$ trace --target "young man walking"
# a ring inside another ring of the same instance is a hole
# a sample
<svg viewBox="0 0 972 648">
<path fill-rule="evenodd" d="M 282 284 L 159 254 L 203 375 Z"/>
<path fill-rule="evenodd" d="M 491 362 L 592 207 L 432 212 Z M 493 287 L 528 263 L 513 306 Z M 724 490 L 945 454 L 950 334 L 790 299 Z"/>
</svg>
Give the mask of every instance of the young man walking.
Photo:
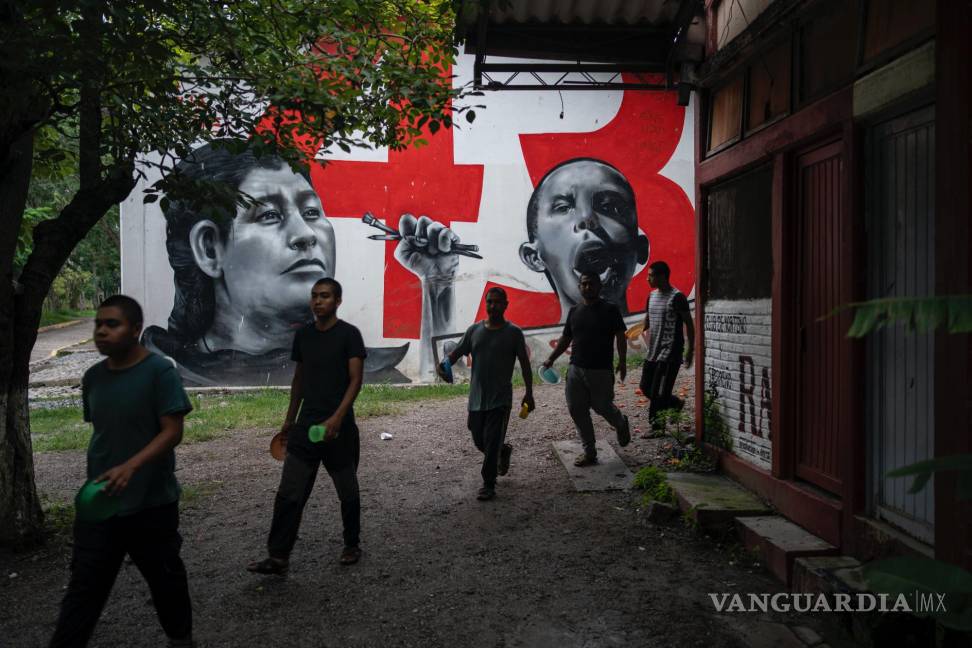
<svg viewBox="0 0 972 648">
<path fill-rule="evenodd" d="M 297 331 L 293 344 L 292 358 L 296 365 L 291 388 L 290 403 L 281 431 L 285 437 L 287 450 L 277 494 L 267 543 L 268 558 L 248 565 L 248 571 L 264 574 L 284 574 L 289 566 L 289 557 L 297 538 L 303 510 L 313 488 L 320 465 L 324 466 L 333 482 L 341 504 L 344 546 L 339 561 L 343 566 L 353 564 L 359 561 L 360 505 L 357 471 L 360 451 L 359 434 L 354 417 L 353 404 L 361 388 L 365 347 L 359 329 L 337 317 L 337 311 L 342 299 L 342 286 L 331 277 L 317 280 L 312 289 L 310 305 L 316 321 Z M 309 437 L 310 427 L 323 424 L 326 433 L 321 441 L 315 442 Z"/>
<path fill-rule="evenodd" d="M 505 439 L 512 403 L 512 376 L 514 361 L 518 359 L 525 384 L 525 394 L 521 402 L 532 412 L 535 407 L 532 389 L 532 372 L 522 330 L 503 318 L 509 302 L 503 288 L 493 287 L 487 293 L 485 299 L 487 319 L 469 326 L 457 347 L 447 357 L 453 365 L 461 357 L 472 355 L 471 383 L 468 404 L 468 426 L 476 446 L 484 455 L 481 472 L 483 484 L 476 498 L 484 501 L 494 499 L 497 475 L 506 475 L 509 469 L 512 447 Z M 442 367 L 437 366 L 439 376 L 445 379 Z"/>
<path fill-rule="evenodd" d="M 598 463 L 593 424 L 590 413 L 591 408 L 615 428 L 619 445 L 625 447 L 630 441 L 629 419 L 614 405 L 614 371 L 612 371 L 613 343 L 618 353 L 617 373 L 622 383 L 626 376 L 626 351 L 625 326 L 619 307 L 600 298 L 601 280 L 599 275 L 592 273 L 582 273 L 578 288 L 583 301 L 572 307 L 568 314 L 563 332 L 556 346 L 543 365 L 547 369 L 573 343 L 565 390 L 568 408 L 583 444 L 584 453 L 576 458 L 575 465 L 582 467 Z"/>
<path fill-rule="evenodd" d="M 644 396 L 650 399 L 649 415 L 654 435 L 664 427 L 657 416 L 660 411 L 681 406 L 681 402 L 672 396 L 675 381 L 684 356 L 684 364 L 687 369 L 692 363 L 694 347 L 694 327 L 687 299 L 684 294 L 670 284 L 670 267 L 663 261 L 658 261 L 649 265 L 648 282 L 653 289 L 647 300 L 643 334 L 648 338 L 648 348 L 640 382 L 640 387 Z"/>
<path fill-rule="evenodd" d="M 81 516 L 75 517 L 71 575 L 50 647 L 85 646 L 93 631 L 127 553 L 148 583 L 158 618 L 171 646 L 193 646 L 191 606 L 185 567 L 180 557 L 179 510 L 180 489 L 175 476 L 175 447 L 182 439 L 184 417 L 192 408 L 177 371 L 171 362 L 138 344 L 143 322 L 142 309 L 134 299 L 119 294 L 103 300 L 96 313 L 94 339 L 97 350 L 108 358 L 88 369 L 82 380 L 83 419 L 94 426 L 87 453 L 87 479 L 103 484 L 107 495 L 117 499 L 118 513 L 101 521 L 87 521 Z"/>
</svg>

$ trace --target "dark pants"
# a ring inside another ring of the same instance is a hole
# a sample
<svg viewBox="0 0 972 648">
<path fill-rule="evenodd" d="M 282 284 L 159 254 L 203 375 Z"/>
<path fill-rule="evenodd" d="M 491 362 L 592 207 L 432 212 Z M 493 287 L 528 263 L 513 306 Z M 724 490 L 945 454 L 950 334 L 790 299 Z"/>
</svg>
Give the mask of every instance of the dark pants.
<svg viewBox="0 0 972 648">
<path fill-rule="evenodd" d="M 274 503 L 273 516 L 268 541 L 268 553 L 273 558 L 288 559 L 296 540 L 304 508 L 311 493 L 322 461 L 303 458 L 288 452 L 285 459 L 280 482 Z M 344 543 L 346 547 L 357 547 L 359 543 L 360 527 L 360 503 L 359 488 L 356 474 L 358 463 L 356 456 L 353 461 L 344 463 L 340 468 L 334 468 L 325 463 L 325 467 L 333 482 L 341 504 Z"/>
<path fill-rule="evenodd" d="M 494 488 L 496 484 L 498 461 L 504 442 L 509 420 L 511 408 L 507 406 L 484 411 L 472 411 L 468 412 L 467 426 L 471 433 L 475 445 L 484 455 L 481 473 L 484 486 L 490 488 Z"/>
<path fill-rule="evenodd" d="M 665 426 L 657 420 L 658 412 L 668 409 L 680 409 L 683 404 L 681 400 L 672 396 L 674 386 L 681 363 L 674 361 L 645 361 L 640 382 L 640 387 L 644 396 L 650 399 L 649 416 L 653 429 L 658 430 Z"/>
<path fill-rule="evenodd" d="M 185 567 L 179 555 L 182 539 L 178 531 L 179 513 L 178 502 L 145 510 L 126 516 L 116 516 L 102 522 L 92 523 L 75 520 L 71 575 L 67 591 L 62 601 L 57 625 L 50 647 L 85 646 L 90 638 L 114 583 L 124 558 L 127 553 L 148 583 L 159 620 L 166 635 L 172 639 L 189 638 L 192 630 L 192 614 Z"/>
<path fill-rule="evenodd" d="M 588 369 L 569 364 L 565 392 L 568 410 L 580 437 L 586 455 L 591 458 L 596 458 L 597 454 L 594 427 L 590 412 L 591 408 L 617 430 L 621 429 L 625 424 L 624 416 L 614 403 L 614 373 L 612 369 Z"/>
</svg>

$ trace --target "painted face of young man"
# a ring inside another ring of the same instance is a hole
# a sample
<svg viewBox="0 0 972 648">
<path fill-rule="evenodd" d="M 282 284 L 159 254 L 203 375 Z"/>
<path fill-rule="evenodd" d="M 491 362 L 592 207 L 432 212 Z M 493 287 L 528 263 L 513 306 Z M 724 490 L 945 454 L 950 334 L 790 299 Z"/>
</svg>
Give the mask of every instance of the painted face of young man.
<svg viewBox="0 0 972 648">
<path fill-rule="evenodd" d="M 236 309 L 245 313 L 262 313 L 266 316 L 301 319 L 306 312 L 307 294 L 317 279 L 334 276 L 335 266 L 335 238 L 333 229 L 325 214 L 319 198 L 305 178 L 286 167 L 275 169 L 253 169 L 239 186 L 240 191 L 252 197 L 256 202 L 248 207 L 239 207 L 226 241 L 222 244 L 219 256 L 222 277 L 230 301 Z"/>
<path fill-rule="evenodd" d="M 504 318 L 504 314 L 508 306 L 508 301 L 502 294 L 496 291 L 487 292 L 485 299 L 485 309 L 488 317 L 491 322 L 501 322 Z"/>
<path fill-rule="evenodd" d="M 338 307 L 341 303 L 341 298 L 337 297 L 334 291 L 334 286 L 326 283 L 316 284 L 312 289 L 310 304 L 311 310 L 317 320 L 323 322 L 327 320 L 332 316 L 336 314 Z"/>
<path fill-rule="evenodd" d="M 95 320 L 94 341 L 96 347 L 102 355 L 111 356 L 119 356 L 125 354 L 138 344 L 142 328 L 141 324 L 134 324 L 129 321 L 122 309 L 116 306 L 106 306 L 98 309 Z"/>
<path fill-rule="evenodd" d="M 537 189 L 537 217 L 534 241 L 521 246 L 521 258 L 531 269 L 548 272 L 556 290 L 572 304 L 581 300 L 578 283 L 581 273 L 591 272 L 599 276 L 603 286 L 603 297 L 622 305 L 626 302 L 624 292 L 639 263 L 647 258 L 647 239 L 639 234 L 634 198 L 629 185 L 618 171 L 603 163 L 593 160 L 580 160 L 563 165 L 548 175 Z"/>
</svg>

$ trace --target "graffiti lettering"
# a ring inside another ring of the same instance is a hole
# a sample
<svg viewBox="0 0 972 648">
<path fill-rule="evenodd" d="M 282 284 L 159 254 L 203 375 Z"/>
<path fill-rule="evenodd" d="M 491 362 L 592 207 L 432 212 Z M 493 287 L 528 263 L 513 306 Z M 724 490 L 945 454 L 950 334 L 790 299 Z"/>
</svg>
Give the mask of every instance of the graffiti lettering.
<svg viewBox="0 0 972 648">
<path fill-rule="evenodd" d="M 746 438 L 737 438 L 734 442 L 734 449 L 738 452 L 752 456 L 757 457 L 763 461 L 768 462 L 772 462 L 772 457 L 770 448 L 758 445 Z"/>
<path fill-rule="evenodd" d="M 749 356 L 739 355 L 739 398 L 740 404 L 738 430 L 741 432 L 746 432 L 746 401 L 748 400 L 749 408 L 750 432 L 755 436 L 762 436 L 757 424 L 756 418 L 754 397 L 755 387 L 755 376 L 753 359 Z M 746 378 L 746 371 L 747 365 L 749 377 L 748 384 Z"/>
<path fill-rule="evenodd" d="M 747 332 L 748 321 L 746 315 L 706 314 L 704 318 L 704 329 L 709 332 L 728 333 L 743 334 Z"/>
<path fill-rule="evenodd" d="M 771 387 L 768 368 L 763 366 L 761 376 L 760 413 L 759 411 L 760 421 L 758 429 L 763 430 L 764 411 L 765 413 L 765 428 L 767 431 L 767 438 L 771 438 L 771 412 L 772 406 L 771 395 Z"/>
<path fill-rule="evenodd" d="M 708 367 L 709 379 L 709 387 L 721 390 L 727 390 L 731 388 L 732 384 L 732 379 L 731 372 L 726 370 L 711 366 Z"/>
</svg>

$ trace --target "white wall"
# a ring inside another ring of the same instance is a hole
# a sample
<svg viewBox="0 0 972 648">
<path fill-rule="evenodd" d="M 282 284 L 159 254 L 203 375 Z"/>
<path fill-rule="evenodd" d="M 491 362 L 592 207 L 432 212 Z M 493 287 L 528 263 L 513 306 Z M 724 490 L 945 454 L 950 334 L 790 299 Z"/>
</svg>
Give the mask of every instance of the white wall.
<svg viewBox="0 0 972 648">
<path fill-rule="evenodd" d="M 733 452 L 742 459 L 768 470 L 772 463 L 770 428 L 772 410 L 770 386 L 771 375 L 772 311 L 770 298 L 749 301 L 721 300 L 706 301 L 704 312 L 705 366 L 705 386 L 717 388 L 719 408 L 733 438 Z"/>
<path fill-rule="evenodd" d="M 521 134 L 596 133 L 616 118 L 624 94 L 619 91 L 575 92 L 499 92 L 473 98 L 473 102 L 484 104 L 472 125 L 459 118 L 461 126 L 453 131 L 453 163 L 483 165 L 482 189 L 477 222 L 454 222 L 452 228 L 463 240 L 478 243 L 484 262 L 462 257 L 456 279 L 455 330 L 462 331 L 475 318 L 487 281 L 551 296 L 553 292 L 544 275 L 525 268 L 516 251 L 527 239 L 524 210 L 534 188 L 519 140 Z M 419 378 L 419 345 L 416 340 L 383 337 L 383 321 L 389 312 L 382 311 L 386 268 L 385 246 L 366 239 L 376 231 L 349 217 L 331 217 L 337 238 L 337 269 L 334 275 L 346 288 L 341 316 L 359 326 L 369 346 L 390 346 L 412 341 L 410 352 L 399 368 L 411 378 Z M 122 290 L 142 302 L 147 324 L 165 327 L 173 302 L 173 278 L 165 246 L 165 220 L 157 204 L 142 204 L 142 190 L 158 178 L 150 173 L 121 206 L 122 252 Z M 672 181 L 684 194 L 684 199 L 694 206 L 694 112 L 691 106 L 685 109 L 680 141 L 658 175 Z M 387 149 L 325 153 L 330 160 L 381 163 L 388 161 Z M 463 56 L 457 61 L 455 84 L 460 85 L 471 80 L 473 56 Z M 693 213 L 689 210 L 675 226 L 694 233 Z M 653 241 L 650 261 L 665 257 L 664 245 L 655 246 L 652 232 L 646 232 Z M 675 283 L 687 294 L 693 291 L 691 277 Z M 449 190 L 448 178 L 441 179 L 444 192 Z M 646 128 L 646 145 L 650 146 L 650 128 Z M 329 217 L 327 196 L 321 196 Z M 634 279 L 644 283 L 644 273 Z"/>
</svg>

